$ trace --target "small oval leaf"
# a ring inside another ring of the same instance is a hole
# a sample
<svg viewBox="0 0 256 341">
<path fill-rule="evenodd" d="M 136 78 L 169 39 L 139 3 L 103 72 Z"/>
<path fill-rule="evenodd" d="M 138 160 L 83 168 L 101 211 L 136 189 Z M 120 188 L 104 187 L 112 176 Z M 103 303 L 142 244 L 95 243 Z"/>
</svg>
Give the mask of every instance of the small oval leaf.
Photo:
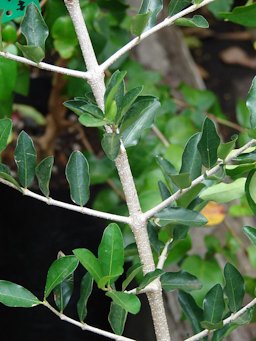
<svg viewBox="0 0 256 341">
<path fill-rule="evenodd" d="M 229 309 L 233 312 L 235 312 L 239 310 L 241 306 L 244 297 L 245 291 L 244 284 L 244 280 L 242 276 L 238 270 L 231 264 L 227 263 L 224 269 L 224 275 L 226 283 L 225 288 L 225 292 L 228 298 L 228 303 Z"/>
<path fill-rule="evenodd" d="M 110 311 L 108 316 L 108 320 L 114 333 L 118 335 L 122 335 L 124 329 L 127 316 L 127 311 L 121 307 L 122 306 L 116 304 L 113 302 L 111 302 Z"/>
<path fill-rule="evenodd" d="M 210 325 L 214 325 L 222 321 L 223 314 L 225 309 L 225 304 L 223 294 L 223 290 L 220 284 L 216 284 L 214 287 L 209 290 L 203 302 L 204 316 L 204 321 L 208 323 L 208 327 Z"/>
<path fill-rule="evenodd" d="M 8 143 L 8 140 L 12 130 L 12 122 L 10 119 L 6 118 L 0 120 L 0 153 L 5 149 Z"/>
<path fill-rule="evenodd" d="M 30 308 L 38 305 L 42 303 L 42 302 L 38 300 L 36 296 L 35 296 L 29 291 L 23 287 L 14 283 L 8 281 L 0 280 L 0 302 L 5 305 L 11 307 L 19 307 Z"/>
<path fill-rule="evenodd" d="M 90 296 L 92 292 L 93 286 L 93 279 L 89 272 L 87 272 L 82 279 L 80 289 L 80 297 L 77 304 L 77 310 L 80 321 L 83 322 L 85 319 L 87 315 L 87 303 Z"/>
<path fill-rule="evenodd" d="M 114 303 L 120 306 L 125 310 L 131 313 L 132 314 L 136 314 L 140 311 L 141 303 L 137 296 L 133 294 L 123 293 L 125 292 L 112 291 L 110 291 L 105 294 L 109 297 L 114 301 Z"/>
<path fill-rule="evenodd" d="M 168 272 L 161 276 L 161 280 L 162 286 L 165 291 L 169 292 L 173 291 L 177 289 L 190 292 L 189 291 L 201 289 L 202 285 L 200 281 L 193 275 L 185 271 L 181 271 L 177 272 Z"/>
<path fill-rule="evenodd" d="M 54 161 L 54 157 L 53 156 L 49 156 L 40 162 L 39 164 L 36 168 L 36 176 L 38 180 L 39 184 L 39 187 L 43 194 L 47 197 L 49 197 L 49 184 L 51 176 L 52 169 Z"/>
</svg>

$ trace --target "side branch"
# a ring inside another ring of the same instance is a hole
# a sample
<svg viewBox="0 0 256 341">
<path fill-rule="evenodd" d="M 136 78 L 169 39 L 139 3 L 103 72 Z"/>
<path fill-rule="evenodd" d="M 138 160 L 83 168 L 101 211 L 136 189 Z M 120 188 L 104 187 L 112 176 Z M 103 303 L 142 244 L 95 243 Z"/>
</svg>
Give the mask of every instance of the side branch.
<svg viewBox="0 0 256 341">
<path fill-rule="evenodd" d="M 1 56 L 8 59 L 32 66 L 45 70 L 62 74 L 69 76 L 72 76 L 77 78 L 81 78 L 86 80 L 90 80 L 91 78 L 90 74 L 91 73 L 82 71 L 74 70 L 57 66 L 51 64 L 43 63 L 45 62 L 36 63 L 29 59 L 19 56 L 17 56 L 8 52 L 4 52 L 0 51 L 0 56 Z"/>
<path fill-rule="evenodd" d="M 252 308 L 256 305 L 256 298 L 240 310 L 233 314 L 229 317 L 224 320 L 223 321 L 223 326 L 224 326 L 232 322 L 233 322 L 246 312 L 248 310 Z M 207 330 L 207 329 L 191 337 L 184 340 L 185 341 L 198 341 L 202 339 L 204 337 L 208 335 L 213 332 L 215 331 L 213 330 Z"/>
<path fill-rule="evenodd" d="M 23 195 L 33 198 L 46 203 L 46 204 L 55 206 L 69 210 L 88 215 L 104 219 L 123 223 L 130 224 L 130 219 L 129 217 L 117 215 L 105 212 L 98 211 L 93 209 L 78 206 L 70 204 L 50 198 L 45 197 L 24 188 L 20 188 Z M 16 186 L 4 179 L 0 178 L 0 183 L 2 183 L 17 190 L 19 190 Z"/>
<path fill-rule="evenodd" d="M 152 217 L 157 213 L 168 206 L 170 204 L 178 199 L 185 193 L 198 184 L 204 181 L 206 177 L 211 176 L 217 172 L 224 164 L 226 164 L 236 157 L 243 153 L 245 150 L 252 146 L 256 144 L 256 140 L 254 139 L 253 139 L 239 149 L 236 150 L 231 156 L 226 158 L 226 160 L 221 162 L 217 165 L 200 176 L 194 180 L 192 182 L 191 186 L 176 192 L 171 196 L 153 208 L 144 213 L 144 219 L 148 219 Z"/>
<path fill-rule="evenodd" d="M 200 3 L 201 4 L 196 4 L 189 7 L 183 10 L 175 15 L 171 17 L 168 17 L 158 24 L 140 35 L 140 36 L 135 38 L 128 43 L 119 50 L 109 58 L 102 64 L 100 66 L 101 70 L 104 71 L 108 69 L 113 63 L 130 50 L 137 45 L 146 38 L 158 31 L 173 24 L 176 20 L 186 15 L 191 13 L 204 6 L 216 0 L 205 0 Z"/>
<path fill-rule="evenodd" d="M 134 339 L 128 338 L 123 336 L 117 335 L 107 331 L 91 326 L 85 323 L 80 322 L 69 317 L 58 311 L 53 307 L 46 301 L 44 302 L 43 303 L 45 307 L 46 307 L 56 315 L 62 320 L 81 328 L 83 330 L 92 332 L 96 334 L 101 335 L 114 340 L 121 341 L 135 341 Z"/>
</svg>

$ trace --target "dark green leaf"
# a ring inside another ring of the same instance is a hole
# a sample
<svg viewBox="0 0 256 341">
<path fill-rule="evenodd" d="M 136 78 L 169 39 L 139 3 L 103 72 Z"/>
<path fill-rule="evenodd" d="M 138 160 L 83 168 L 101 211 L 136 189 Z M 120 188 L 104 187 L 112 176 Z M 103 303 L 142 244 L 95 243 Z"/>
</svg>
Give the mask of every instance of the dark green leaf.
<svg viewBox="0 0 256 341">
<path fill-rule="evenodd" d="M 18 44 L 18 46 L 22 51 L 25 57 L 31 59 L 37 63 L 43 59 L 45 55 L 45 42 L 47 38 L 49 33 L 48 28 L 41 14 L 38 9 L 34 3 L 30 3 L 27 7 L 25 15 L 23 20 L 21 24 L 21 32 L 25 37 L 27 42 L 26 46 Z"/>
<path fill-rule="evenodd" d="M 53 289 L 54 299 L 55 302 L 60 312 L 63 312 L 69 302 L 73 292 L 74 284 L 74 276 L 72 272 L 68 277 L 67 277 L 58 285 Z M 65 256 L 61 251 L 58 254 L 58 259 L 62 257 L 66 257 Z"/>
<path fill-rule="evenodd" d="M 253 244 L 254 245 L 256 246 L 256 228 L 247 226 L 244 226 L 243 229 L 243 231 L 247 236 Z"/>
<path fill-rule="evenodd" d="M 114 303 L 120 306 L 125 310 L 131 313 L 132 314 L 137 314 L 140 310 L 141 305 L 140 301 L 136 295 L 122 292 L 114 291 L 110 291 L 105 294 L 112 299 Z"/>
<path fill-rule="evenodd" d="M 88 104 L 87 103 L 86 99 L 75 99 L 73 100 L 69 100 L 64 102 L 63 105 L 74 112 L 76 114 L 79 116 L 85 113 L 85 110 L 81 108 L 83 107 Z"/>
<path fill-rule="evenodd" d="M 204 216 L 199 213 L 198 212 L 183 208 L 179 207 L 173 207 L 171 208 L 167 208 L 163 210 L 155 215 L 157 224 L 161 226 L 165 226 L 169 224 L 191 226 L 200 226 L 205 225 L 208 221 Z"/>
<path fill-rule="evenodd" d="M 8 140 L 12 130 L 12 122 L 10 119 L 6 118 L 0 120 L 0 153 L 5 149 L 8 143 Z"/>
<path fill-rule="evenodd" d="M 19 191 L 23 193 L 23 191 L 20 186 L 18 182 L 8 173 L 7 173 L 2 170 L 1 172 L 0 170 L 0 178 L 1 178 L 8 181 L 9 182 L 15 186 Z"/>
<path fill-rule="evenodd" d="M 138 292 L 143 289 L 152 282 L 156 279 L 160 277 L 160 276 L 164 274 L 164 271 L 160 269 L 157 269 L 153 271 L 146 274 L 142 279 L 137 289 L 137 293 Z"/>
<path fill-rule="evenodd" d="M 172 194 L 178 190 L 177 186 L 173 183 L 171 176 L 177 174 L 176 170 L 172 164 L 167 160 L 160 156 L 156 156 L 156 160 L 161 169 L 162 172 L 167 182 L 169 190 L 171 191 L 171 195 Z M 164 187 L 162 186 L 161 186 L 162 188 Z"/>
<path fill-rule="evenodd" d="M 105 98 L 105 113 L 107 117 L 108 117 L 114 118 L 115 114 L 114 116 L 111 112 L 113 109 L 113 102 L 118 94 L 119 87 L 121 86 L 123 87 L 122 83 L 127 72 L 118 70 L 114 72 L 114 73 L 111 77 L 106 87 L 106 90 L 104 98 Z"/>
<path fill-rule="evenodd" d="M 108 316 L 108 320 L 114 333 L 118 335 L 122 335 L 124 329 L 127 316 L 127 311 L 121 307 L 122 306 L 116 304 L 113 302 L 111 302 L 110 311 Z"/>
<path fill-rule="evenodd" d="M 220 16 L 222 18 L 227 19 L 232 22 L 241 25 L 248 27 L 255 27 L 256 25 L 255 21 L 256 11 L 256 4 L 251 4 L 253 5 L 235 7 L 230 13 L 221 13 Z"/>
<path fill-rule="evenodd" d="M 149 222 L 147 227 L 150 243 L 153 248 L 157 253 L 159 255 L 161 251 L 161 250 L 164 246 L 164 244 L 163 242 L 159 240 L 158 235 L 158 228 Z"/>
<path fill-rule="evenodd" d="M 225 184 L 227 183 L 223 183 L 217 184 L 207 188 L 199 195 L 201 199 L 205 200 L 206 201 L 214 201 L 219 203 L 223 203 L 228 202 L 241 197 L 244 195 L 245 182 L 246 182 L 245 178 L 240 178 L 231 183 Z"/>
<path fill-rule="evenodd" d="M 17 307 L 30 308 L 38 305 L 42 303 L 42 302 L 37 299 L 32 293 L 23 287 L 14 283 L 8 281 L 0 280 L 0 302 L 5 305 L 11 307 Z"/>
<path fill-rule="evenodd" d="M 256 77 L 255 77 L 252 82 L 251 87 L 250 87 L 246 102 L 246 105 L 250 113 L 250 124 L 252 129 L 256 128 Z M 256 8 L 256 3 L 255 5 L 255 10 Z M 255 14 L 256 16 L 256 11 Z"/>
<path fill-rule="evenodd" d="M 82 279 L 81 283 L 80 292 L 80 297 L 77 304 L 77 310 L 80 321 L 83 322 L 85 319 L 87 315 L 87 303 L 90 296 L 92 292 L 93 286 L 93 279 L 89 272 L 87 272 Z"/>
<path fill-rule="evenodd" d="M 89 170 L 89 166 L 87 161 L 83 154 L 79 151 L 75 151 L 71 154 L 66 167 L 66 176 L 69 183 L 71 194 L 71 199 L 77 204 L 81 206 L 85 205 L 89 199 L 89 187 L 90 183 Z"/>
<path fill-rule="evenodd" d="M 4 173 L 8 175 L 11 175 L 11 172 L 10 168 L 6 165 L 2 163 L 0 163 L 0 173 Z"/>
<path fill-rule="evenodd" d="M 188 191 L 181 196 L 177 201 L 178 206 L 180 206 L 186 208 L 190 205 L 190 204 L 198 195 L 205 186 L 205 185 L 201 183 L 195 186 L 194 186 Z"/>
<path fill-rule="evenodd" d="M 113 161 L 115 160 L 119 153 L 120 147 L 120 137 L 118 134 L 114 133 L 105 133 L 102 139 L 101 144 L 104 151 L 108 158 Z"/>
<path fill-rule="evenodd" d="M 249 172 L 245 185 L 245 190 L 246 196 L 248 203 L 254 214 L 256 214 L 256 171 L 255 169 Z"/>
<path fill-rule="evenodd" d="M 77 249 L 73 250 L 73 252 L 74 254 L 80 262 L 91 275 L 96 282 L 98 285 L 98 283 L 103 276 L 103 272 L 102 271 L 101 266 L 98 260 L 90 250 L 84 249 Z"/>
<path fill-rule="evenodd" d="M 47 197 L 49 197 L 49 184 L 51 176 L 52 169 L 54 161 L 54 157 L 53 156 L 49 156 L 40 162 L 40 163 L 36 168 L 36 175 L 39 183 L 39 187 L 43 194 Z"/>
<path fill-rule="evenodd" d="M 235 147 L 237 139 L 238 139 L 238 135 L 234 135 L 231 141 L 226 143 L 221 143 L 218 148 L 217 154 L 220 159 L 225 160 L 225 159 L 229 154 Z"/>
<path fill-rule="evenodd" d="M 176 25 L 180 26 L 191 27 L 208 28 L 209 28 L 209 24 L 208 22 L 203 16 L 199 15 L 195 15 L 191 18 L 181 18 L 176 20 L 175 23 Z"/>
<path fill-rule="evenodd" d="M 171 0 L 169 6 L 169 11 L 168 9 L 169 16 L 172 16 L 178 13 L 185 8 L 191 4 L 191 0 Z"/>
<path fill-rule="evenodd" d="M 53 262 L 48 271 L 45 288 L 44 294 L 44 298 L 47 298 L 55 287 L 61 283 L 74 272 L 78 265 L 78 260 L 73 256 L 66 256 L 58 259 Z"/>
<path fill-rule="evenodd" d="M 200 309 L 191 295 L 187 293 L 180 291 L 179 294 L 178 299 L 184 313 L 187 318 L 191 323 L 194 333 L 199 333 L 202 329 L 200 322 L 202 321 L 203 317 L 203 313 L 202 309 Z"/>
<path fill-rule="evenodd" d="M 134 103 L 138 97 L 141 93 L 143 89 L 143 87 L 141 86 L 132 89 L 125 94 L 123 98 L 119 112 L 117 114 L 116 119 L 116 123 L 118 126 L 121 122 L 124 116 Z"/>
<path fill-rule="evenodd" d="M 178 188 L 183 189 L 189 187 L 191 185 L 191 181 L 190 174 L 188 173 L 181 173 L 179 174 L 170 176 L 173 182 Z"/>
<path fill-rule="evenodd" d="M 101 266 L 102 270 L 104 276 L 108 276 L 109 279 L 115 279 L 120 276 L 123 272 L 124 258 L 124 252 L 123 237 L 120 229 L 118 225 L 114 223 L 108 225 L 104 231 L 102 239 L 98 249 L 98 259 Z"/>
<path fill-rule="evenodd" d="M 213 13 L 215 17 L 220 18 L 220 13 L 225 12 L 231 11 L 230 10 L 234 2 L 234 0 L 224 0 L 226 1 L 220 0 L 215 0 L 214 2 L 209 4 L 208 7 L 209 10 Z"/>
<path fill-rule="evenodd" d="M 201 289 L 202 285 L 198 279 L 196 277 L 185 271 L 181 271 L 177 272 L 168 272 L 161 276 L 161 280 L 162 286 L 165 291 L 170 292 L 176 290 L 176 289 L 184 291 L 189 291 Z"/>
<path fill-rule="evenodd" d="M 209 325 L 214 325 L 222 321 L 223 314 L 225 309 L 225 304 L 223 294 L 223 290 L 220 284 L 216 284 L 213 288 L 210 289 L 205 298 L 203 303 L 204 315 L 204 322 L 207 322 L 209 329 Z"/>
<path fill-rule="evenodd" d="M 150 12 L 146 12 L 148 13 L 144 13 L 138 14 L 132 17 L 131 24 L 131 33 L 136 36 L 140 36 L 146 27 L 151 14 Z"/>
<path fill-rule="evenodd" d="M 35 173 L 36 159 L 36 152 L 32 139 L 28 136 L 26 132 L 22 131 L 19 135 L 17 141 L 17 143 L 14 154 L 15 161 L 17 165 L 18 169 L 18 174 L 19 180 L 23 187 L 27 188 L 33 181 Z"/>
<path fill-rule="evenodd" d="M 187 143 L 184 150 L 182 157 L 182 165 L 180 171 L 180 173 L 184 173 L 189 172 L 190 174 L 191 179 L 193 180 L 199 176 L 201 175 L 202 163 L 201 157 L 199 152 L 197 148 L 198 142 L 200 141 L 201 133 L 197 133 L 191 137 Z"/>
<path fill-rule="evenodd" d="M 217 133 L 215 125 L 209 118 L 206 118 L 203 125 L 203 129 L 201 138 L 199 142 L 198 143 L 198 149 L 201 156 L 203 165 L 207 168 L 211 168 L 212 167 L 216 164 L 217 160 L 217 152 L 220 142 L 220 138 Z"/>
<path fill-rule="evenodd" d="M 84 104 L 80 106 L 81 110 L 83 110 L 84 113 L 88 113 L 89 114 L 95 118 L 97 118 L 103 120 L 104 116 L 104 115 L 101 109 L 97 106 L 93 104 Z"/>
<path fill-rule="evenodd" d="M 233 312 L 235 312 L 239 310 L 241 306 L 244 297 L 245 291 L 244 284 L 244 280 L 242 276 L 238 270 L 231 264 L 227 263 L 224 269 L 224 275 L 226 283 L 225 290 L 225 292 L 228 298 L 228 303 L 229 309 Z"/>
<path fill-rule="evenodd" d="M 83 125 L 87 127 L 101 127 L 107 124 L 107 122 L 106 121 L 102 119 L 96 118 L 89 114 L 81 114 L 83 115 L 79 116 L 79 122 Z"/>
<path fill-rule="evenodd" d="M 156 23 L 158 15 L 162 9 L 163 7 L 163 0 L 143 0 L 141 7 L 139 11 L 139 14 L 148 13 L 150 13 L 150 17 L 148 23 L 148 24 L 145 30 L 147 30 L 154 26 Z"/>
<path fill-rule="evenodd" d="M 140 96 L 131 108 L 126 114 L 124 118 L 123 122 L 121 126 L 121 135 L 125 146 L 127 147 L 136 145 L 143 131 L 144 130 L 151 127 L 158 109 L 159 109 L 160 105 L 159 101 L 154 97 L 148 96 L 144 96 L 146 97 Z"/>
<path fill-rule="evenodd" d="M 136 276 L 138 274 L 142 271 L 142 266 L 139 262 L 139 264 L 135 264 L 130 268 L 128 269 L 127 274 L 127 278 L 123 281 L 122 286 L 122 291 L 124 291 L 131 282 Z"/>
</svg>

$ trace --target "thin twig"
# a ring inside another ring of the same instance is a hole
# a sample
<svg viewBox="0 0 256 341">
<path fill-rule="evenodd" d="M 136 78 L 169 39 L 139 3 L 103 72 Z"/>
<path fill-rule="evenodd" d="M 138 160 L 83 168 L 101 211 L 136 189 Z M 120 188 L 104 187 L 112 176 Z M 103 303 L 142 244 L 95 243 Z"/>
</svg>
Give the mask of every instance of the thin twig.
<svg viewBox="0 0 256 341">
<path fill-rule="evenodd" d="M 170 142 L 168 140 L 159 129 L 156 125 L 153 125 L 152 128 L 152 130 L 154 133 L 159 139 L 163 144 L 164 146 L 168 148 L 170 146 Z"/>
<path fill-rule="evenodd" d="M 256 140 L 254 139 L 253 139 L 239 149 L 236 150 L 231 156 L 226 158 L 226 160 L 221 162 L 211 169 L 207 171 L 203 174 L 194 180 L 192 182 L 191 186 L 176 192 L 171 196 L 153 208 L 144 213 L 144 219 L 148 219 L 152 217 L 157 213 L 168 206 L 170 204 L 180 198 L 183 194 L 187 192 L 198 184 L 204 181 L 206 177 L 212 176 L 214 174 L 222 167 L 224 163 L 229 163 L 234 158 L 238 156 L 250 147 L 256 144 Z"/>
<path fill-rule="evenodd" d="M 246 311 L 250 309 L 256 305 L 256 298 L 240 310 L 233 314 L 229 317 L 222 321 L 224 326 L 232 322 L 233 322 L 246 312 Z M 213 332 L 215 331 L 213 330 L 207 330 L 207 329 L 191 337 L 184 340 L 185 341 L 196 341 L 200 340 L 204 337 L 208 335 Z"/>
<path fill-rule="evenodd" d="M 74 70 L 57 66 L 51 64 L 43 63 L 45 62 L 36 63 L 29 59 L 6 52 L 0 51 L 0 56 L 1 56 L 5 58 L 19 62 L 45 70 L 49 71 L 63 74 L 68 76 L 72 76 L 78 78 L 89 80 L 91 79 L 91 76 L 89 72 Z"/>
<path fill-rule="evenodd" d="M 189 7 L 185 9 L 171 17 L 168 17 L 158 24 L 153 27 L 132 40 L 124 46 L 109 58 L 102 64 L 100 66 L 101 70 L 104 71 L 108 69 L 113 63 L 130 50 L 137 45 L 146 38 L 158 31 L 173 24 L 176 20 L 186 15 L 191 13 L 204 6 L 216 0 L 205 0 L 200 3 L 201 4 L 196 4 Z"/>
<path fill-rule="evenodd" d="M 96 334 L 101 335 L 114 340 L 121 341 L 136 341 L 133 339 L 122 336 L 117 335 L 113 333 L 100 329 L 78 321 L 71 318 L 58 311 L 53 307 L 46 301 L 44 301 L 43 304 L 46 307 L 56 315 L 62 320 L 81 328 L 83 330 L 92 332 Z"/>
<path fill-rule="evenodd" d="M 164 249 L 163 249 L 158 261 L 157 268 L 159 269 L 163 269 L 165 261 L 166 261 L 168 254 L 168 249 L 170 244 L 171 244 L 173 240 L 172 238 L 168 241 L 167 241 L 164 247 Z"/>
<path fill-rule="evenodd" d="M 40 201 L 44 202 L 49 205 L 55 206 L 69 210 L 88 215 L 96 217 L 113 221 L 125 223 L 129 224 L 130 222 L 130 218 L 128 217 L 113 214 L 99 211 L 85 207 L 82 207 L 70 204 L 50 198 L 45 197 L 24 188 L 21 188 L 22 193 L 26 196 L 31 197 Z M 0 178 L 0 183 L 2 183 L 17 190 L 18 190 L 16 186 L 6 180 Z"/>
</svg>

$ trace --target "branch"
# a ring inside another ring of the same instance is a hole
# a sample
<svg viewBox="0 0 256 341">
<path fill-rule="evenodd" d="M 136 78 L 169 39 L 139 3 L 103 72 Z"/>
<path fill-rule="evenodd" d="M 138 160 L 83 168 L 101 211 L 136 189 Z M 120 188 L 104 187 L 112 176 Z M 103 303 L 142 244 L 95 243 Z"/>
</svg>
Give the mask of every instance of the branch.
<svg viewBox="0 0 256 341">
<path fill-rule="evenodd" d="M 168 241 L 167 241 L 161 254 L 158 261 L 157 268 L 158 269 L 163 269 L 165 261 L 166 261 L 168 254 L 168 249 L 170 244 L 171 244 L 173 240 L 172 238 Z"/>
<path fill-rule="evenodd" d="M 79 327 L 83 330 L 92 332 L 96 334 L 101 335 L 114 340 L 121 341 L 135 341 L 134 339 L 126 338 L 128 337 L 120 336 L 115 334 L 89 325 L 85 323 L 80 322 L 69 317 L 58 311 L 53 307 L 46 301 L 44 301 L 43 304 L 46 307 L 56 315 L 62 320 L 72 324 Z"/>
<path fill-rule="evenodd" d="M 90 73 L 76 70 L 69 69 L 42 62 L 38 63 L 36 63 L 29 59 L 19 56 L 17 56 L 8 52 L 4 52 L 0 51 L 0 56 L 9 59 L 19 62 L 45 70 L 62 74 L 69 76 L 71 76 L 84 79 L 86 80 L 90 80 Z"/>
<path fill-rule="evenodd" d="M 240 310 L 230 316 L 224 320 L 223 321 L 223 326 L 233 322 L 246 312 L 246 311 L 250 309 L 256 305 L 256 298 L 253 300 L 248 304 Z M 196 341 L 200 340 L 205 336 L 206 336 L 215 331 L 216 330 L 207 330 L 207 329 L 191 337 L 184 340 L 185 341 Z"/>
<path fill-rule="evenodd" d="M 193 12 L 202 7 L 214 1 L 215 0 L 205 0 L 200 3 L 196 5 L 196 4 L 189 7 L 185 9 L 171 17 L 168 17 L 158 24 L 147 31 L 143 33 L 138 37 L 135 38 L 128 43 L 119 50 L 105 61 L 104 63 L 100 65 L 101 70 L 104 71 L 108 69 L 113 63 L 130 50 L 137 45 L 146 38 L 158 31 L 173 24 L 176 20 L 188 14 Z"/>
<path fill-rule="evenodd" d="M 69 210 L 88 215 L 96 217 L 113 221 L 120 222 L 128 224 L 130 223 L 130 218 L 128 217 L 117 215 L 99 211 L 85 207 L 82 207 L 70 204 L 53 199 L 42 196 L 27 189 L 23 188 L 21 188 L 21 190 L 22 194 L 26 196 L 31 197 L 40 201 L 44 202 L 49 205 L 55 206 Z M 6 180 L 0 178 L 0 183 L 2 183 L 8 186 L 17 190 L 19 190 L 16 186 Z"/>
<path fill-rule="evenodd" d="M 187 192 L 198 184 L 204 181 L 206 177 L 212 176 L 214 174 L 225 164 L 229 162 L 234 158 L 238 156 L 250 147 L 256 144 L 256 140 L 254 138 L 242 147 L 241 148 L 234 151 L 231 156 L 226 158 L 225 161 L 222 161 L 217 165 L 200 176 L 194 180 L 192 181 L 191 186 L 176 192 L 171 196 L 153 208 L 144 213 L 144 219 L 148 219 L 152 217 L 157 213 L 168 206 L 170 204 L 180 198 L 183 194 Z"/>
</svg>

